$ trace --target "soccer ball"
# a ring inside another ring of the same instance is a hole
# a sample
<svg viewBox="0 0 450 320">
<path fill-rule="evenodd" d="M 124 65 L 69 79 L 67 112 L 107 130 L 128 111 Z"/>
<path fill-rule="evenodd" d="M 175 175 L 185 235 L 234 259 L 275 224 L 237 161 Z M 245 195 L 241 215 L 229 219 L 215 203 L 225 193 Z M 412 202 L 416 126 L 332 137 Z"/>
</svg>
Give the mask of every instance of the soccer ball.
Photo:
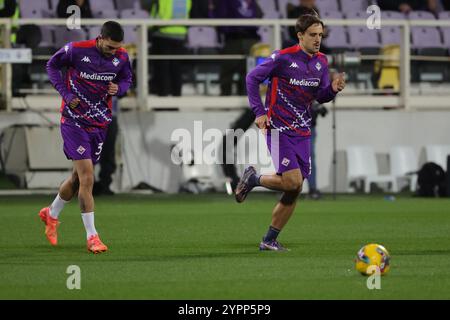
<svg viewBox="0 0 450 320">
<path fill-rule="evenodd" d="M 373 270 L 367 269 L 371 266 L 376 266 L 379 268 L 381 276 L 389 272 L 390 266 L 390 256 L 388 252 L 382 245 L 376 244 L 367 244 L 359 250 L 357 255 L 356 262 L 356 270 L 365 275 L 369 275 L 375 272 Z"/>
</svg>

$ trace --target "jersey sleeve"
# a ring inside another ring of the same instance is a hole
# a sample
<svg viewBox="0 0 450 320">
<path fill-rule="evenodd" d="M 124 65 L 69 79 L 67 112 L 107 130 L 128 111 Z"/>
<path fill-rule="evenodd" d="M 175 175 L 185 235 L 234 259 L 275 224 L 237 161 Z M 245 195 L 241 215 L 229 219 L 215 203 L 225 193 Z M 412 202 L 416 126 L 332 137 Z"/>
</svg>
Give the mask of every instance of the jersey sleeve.
<svg viewBox="0 0 450 320">
<path fill-rule="evenodd" d="M 329 72 L 328 63 L 325 57 L 325 62 L 323 68 L 323 72 L 319 88 L 317 93 L 317 97 L 316 99 L 318 103 L 325 103 L 330 101 L 334 99 L 337 93 L 333 91 L 331 83 L 329 76 Z"/>
<path fill-rule="evenodd" d="M 62 97 L 66 103 L 70 103 L 76 96 L 69 89 L 63 79 L 62 73 L 61 71 L 64 67 L 68 68 L 72 66 L 72 58 L 73 50 L 72 43 L 69 43 L 55 53 L 50 59 L 47 63 L 46 68 L 49 78 L 49 79 L 52 84 Z"/>
<path fill-rule="evenodd" d="M 118 91 L 116 95 L 120 97 L 125 95 L 132 83 L 132 70 L 128 55 L 126 55 L 126 60 L 123 67 L 121 69 L 119 73 L 116 81 L 118 86 Z"/>
<path fill-rule="evenodd" d="M 260 95 L 259 90 L 259 85 L 267 79 L 272 77 L 276 71 L 278 66 L 280 62 L 280 58 L 279 54 L 276 50 L 273 54 L 262 63 L 254 68 L 247 76 L 246 79 L 247 90 L 250 107 L 251 107 L 256 117 L 266 114 Z"/>
</svg>

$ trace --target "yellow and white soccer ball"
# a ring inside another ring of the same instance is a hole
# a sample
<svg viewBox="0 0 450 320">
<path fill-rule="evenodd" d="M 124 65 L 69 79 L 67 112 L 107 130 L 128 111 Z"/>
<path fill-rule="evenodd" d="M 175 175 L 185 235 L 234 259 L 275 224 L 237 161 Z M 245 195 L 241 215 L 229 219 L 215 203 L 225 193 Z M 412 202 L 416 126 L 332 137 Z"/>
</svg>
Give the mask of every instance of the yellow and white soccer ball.
<svg viewBox="0 0 450 320">
<path fill-rule="evenodd" d="M 356 268 L 360 273 L 364 275 L 369 275 L 375 271 L 367 268 L 374 266 L 378 267 L 381 275 L 388 273 L 390 268 L 390 257 L 389 253 L 382 245 L 376 244 L 367 244 L 359 250 L 357 255 L 356 262 Z"/>
</svg>

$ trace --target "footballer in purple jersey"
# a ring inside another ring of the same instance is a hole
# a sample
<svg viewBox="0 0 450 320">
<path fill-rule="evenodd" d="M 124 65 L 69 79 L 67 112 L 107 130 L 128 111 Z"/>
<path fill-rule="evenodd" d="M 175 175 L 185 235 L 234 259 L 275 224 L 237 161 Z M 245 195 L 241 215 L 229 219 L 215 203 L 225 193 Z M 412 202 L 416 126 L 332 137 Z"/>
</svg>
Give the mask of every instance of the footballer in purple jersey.
<svg viewBox="0 0 450 320">
<path fill-rule="evenodd" d="M 238 202 L 244 201 L 250 191 L 257 186 L 261 186 L 283 192 L 282 197 L 273 210 L 271 224 L 267 233 L 260 244 L 260 250 L 286 250 L 277 240 L 278 235 L 289 219 L 295 208 L 297 199 L 302 189 L 303 181 L 309 177 L 311 169 L 310 148 L 311 105 L 314 100 L 323 103 L 333 100 L 337 93 L 345 88 L 345 74 L 339 74 L 330 82 L 327 59 L 325 55 L 319 52 L 324 25 L 317 15 L 307 14 L 302 16 L 297 20 L 296 27 L 299 44 L 286 49 L 274 52 L 266 61 L 259 65 L 246 76 L 249 102 L 256 117 L 255 124 L 265 132 L 268 147 L 277 173 L 272 175 L 258 175 L 254 167 L 250 166 L 245 171 L 235 191 L 235 197 Z M 269 78 L 269 85 L 264 106 L 259 94 L 259 85 Z"/>
<path fill-rule="evenodd" d="M 72 160 L 74 165 L 72 175 L 63 182 L 55 199 L 51 205 L 40 210 L 39 215 L 45 226 L 45 233 L 48 240 L 52 245 L 57 245 L 57 228 L 59 224 L 59 215 L 65 204 L 78 194 L 78 198 L 83 222 L 87 233 L 87 250 L 96 253 L 107 251 L 107 246 L 100 240 L 94 224 L 94 200 L 92 194 L 94 179 L 94 165 L 99 161 L 108 126 L 112 119 L 112 96 L 124 96 L 132 83 L 132 74 L 130 62 L 126 50 L 122 48 L 124 33 L 120 23 L 109 21 L 103 24 L 99 37 L 91 40 L 69 43 L 55 53 L 47 63 L 47 70 L 50 81 L 62 97 L 61 114 L 61 133 L 63 140 L 63 148 L 67 158 Z M 65 76 L 60 72 L 66 68 Z"/>
</svg>

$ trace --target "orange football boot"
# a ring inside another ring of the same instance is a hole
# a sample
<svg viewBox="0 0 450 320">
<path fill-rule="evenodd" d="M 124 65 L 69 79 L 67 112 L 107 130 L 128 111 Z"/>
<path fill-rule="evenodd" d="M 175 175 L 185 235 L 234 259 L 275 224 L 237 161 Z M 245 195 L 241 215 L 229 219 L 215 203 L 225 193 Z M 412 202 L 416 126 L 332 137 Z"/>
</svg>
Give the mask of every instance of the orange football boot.
<svg viewBox="0 0 450 320">
<path fill-rule="evenodd" d="M 45 226 L 45 234 L 48 240 L 52 246 L 56 246 L 57 244 L 57 228 L 59 224 L 59 223 L 58 219 L 55 219 L 50 216 L 50 210 L 49 206 L 44 208 L 39 211 L 39 215 L 40 219 L 44 222 Z"/>
<path fill-rule="evenodd" d="M 108 249 L 106 245 L 102 243 L 97 233 L 97 235 L 91 235 L 87 241 L 87 247 L 88 251 L 93 253 L 96 254 L 104 252 L 106 252 Z"/>
</svg>

